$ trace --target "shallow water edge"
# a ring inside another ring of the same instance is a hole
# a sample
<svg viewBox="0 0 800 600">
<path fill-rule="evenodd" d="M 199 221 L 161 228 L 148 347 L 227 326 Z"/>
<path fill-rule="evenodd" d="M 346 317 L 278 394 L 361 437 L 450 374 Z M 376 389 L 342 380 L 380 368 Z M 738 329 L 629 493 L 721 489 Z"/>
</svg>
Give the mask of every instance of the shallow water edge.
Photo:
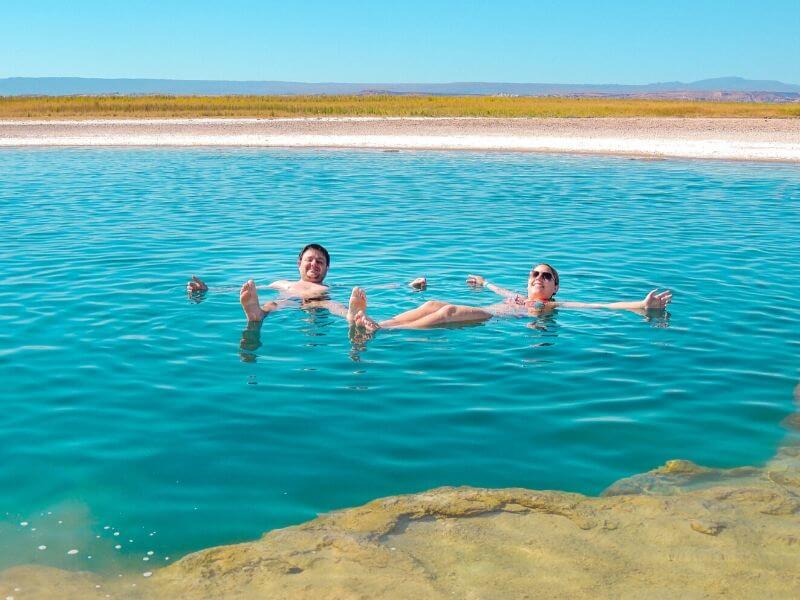
<svg viewBox="0 0 800 600">
<path fill-rule="evenodd" d="M 14 567 L 0 573 L 0 595 L 16 598 L 166 598 L 255 597 L 284 598 L 524 598 L 532 592 L 545 597 L 637 597 L 646 591 L 650 597 L 797 597 L 800 593 L 800 448 L 800 419 L 796 413 L 787 419 L 791 440 L 762 468 L 708 469 L 687 461 L 673 460 L 658 469 L 614 483 L 599 497 L 556 491 L 440 487 L 423 493 L 378 499 L 363 506 L 334 512 L 300 525 L 268 532 L 258 541 L 206 549 L 189 555 L 162 569 L 109 577 L 32 565 Z"/>
</svg>

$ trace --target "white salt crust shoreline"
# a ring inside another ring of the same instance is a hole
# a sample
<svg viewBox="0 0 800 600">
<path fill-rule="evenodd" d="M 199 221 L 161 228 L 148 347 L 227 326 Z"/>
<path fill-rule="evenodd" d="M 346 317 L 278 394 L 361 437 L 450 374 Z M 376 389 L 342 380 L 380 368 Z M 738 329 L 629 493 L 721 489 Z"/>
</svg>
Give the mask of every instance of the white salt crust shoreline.
<svg viewBox="0 0 800 600">
<path fill-rule="evenodd" d="M 800 162 L 800 119 L 676 119 L 672 118 L 546 119 L 332 117 L 293 119 L 130 119 L 48 121 L 34 120 L 0 121 L 0 147 L 90 147 L 94 146 L 197 147 L 238 147 L 337 148 L 418 150 L 514 151 L 604 154 L 659 158 L 691 158 L 760 161 Z"/>
<path fill-rule="evenodd" d="M 787 144 L 730 143 L 724 140 L 710 140 L 699 142 L 684 140 L 629 140 L 617 138 L 586 139 L 564 138 L 522 138 L 467 136 L 450 137 L 440 136 L 262 136 L 251 135 L 229 136 L 139 136 L 82 136 L 55 138 L 17 139 L 1 139 L 0 147 L 23 146 L 80 147 L 84 146 L 221 147 L 349 148 L 362 149 L 531 151 L 538 152 L 605 154 L 650 157 L 664 157 L 765 161 L 800 162 L 800 147 Z"/>
</svg>

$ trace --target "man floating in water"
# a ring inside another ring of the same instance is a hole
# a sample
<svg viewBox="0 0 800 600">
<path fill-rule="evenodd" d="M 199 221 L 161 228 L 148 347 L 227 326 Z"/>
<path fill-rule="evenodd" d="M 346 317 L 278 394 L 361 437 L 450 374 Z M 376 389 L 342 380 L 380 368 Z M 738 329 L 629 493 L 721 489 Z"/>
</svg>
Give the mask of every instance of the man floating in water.
<svg viewBox="0 0 800 600">
<path fill-rule="evenodd" d="M 330 254 L 321 244 L 311 243 L 302 248 L 296 262 L 300 277 L 297 281 L 277 280 L 266 287 L 282 292 L 278 300 L 260 304 L 255 281 L 251 279 L 244 283 L 240 290 L 240 302 L 249 322 L 260 322 L 271 312 L 285 306 L 293 299 L 299 299 L 305 303 L 311 302 L 316 306 L 327 308 L 340 316 L 345 316 L 347 311 L 343 305 L 327 300 L 326 296 L 329 289 L 324 280 L 330 265 Z M 192 280 L 187 283 L 187 291 L 192 294 L 206 292 L 209 287 L 197 276 L 192 276 Z"/>
<path fill-rule="evenodd" d="M 278 280 L 266 286 L 281 292 L 280 299 L 260 305 L 255 282 L 251 279 L 244 283 L 240 290 L 240 302 L 249 322 L 260 322 L 271 312 L 288 305 L 293 300 L 299 299 L 306 308 L 325 308 L 335 315 L 347 318 L 348 311 L 342 304 L 329 300 L 327 296 L 329 288 L 324 282 L 330 266 L 330 254 L 321 244 L 312 243 L 305 246 L 298 256 L 297 265 L 300 276 L 298 281 Z M 209 287 L 197 276 L 192 276 L 192 280 L 187 283 L 187 291 L 191 293 L 205 292 Z M 409 284 L 416 289 L 423 289 L 426 285 L 425 277 L 420 277 Z"/>
<path fill-rule="evenodd" d="M 321 245 L 313 243 L 305 246 L 298 256 L 297 264 L 300 276 L 298 281 L 278 280 L 268 285 L 270 289 L 279 290 L 284 298 L 298 298 L 306 302 L 313 302 L 318 306 L 324 307 L 336 313 L 346 312 L 343 306 L 337 303 L 327 300 L 326 295 L 329 289 L 324 280 L 330 265 L 330 256 L 327 250 Z M 287 300 L 272 301 L 260 306 L 255 281 L 251 279 L 244 283 L 240 291 L 240 302 L 249 321 L 253 322 L 262 320 L 271 312 L 281 307 Z"/>
</svg>

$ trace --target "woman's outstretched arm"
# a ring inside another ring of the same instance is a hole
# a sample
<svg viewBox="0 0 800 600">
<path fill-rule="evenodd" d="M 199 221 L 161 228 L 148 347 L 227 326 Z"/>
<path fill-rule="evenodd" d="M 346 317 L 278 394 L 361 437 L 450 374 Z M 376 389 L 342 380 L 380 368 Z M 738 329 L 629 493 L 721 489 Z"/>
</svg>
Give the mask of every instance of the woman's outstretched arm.
<svg viewBox="0 0 800 600">
<path fill-rule="evenodd" d="M 607 303 L 556 302 L 557 307 L 574 308 L 607 309 L 614 309 L 640 311 L 653 310 L 663 310 L 671 302 L 672 294 L 670 290 L 660 292 L 656 289 L 647 294 L 644 300 L 638 301 L 627 301 Z"/>
<path fill-rule="evenodd" d="M 469 274 L 466 280 L 467 284 L 477 287 L 485 287 L 491 291 L 501 296 L 508 298 L 515 298 L 520 295 L 515 292 L 511 291 L 496 285 L 489 282 L 483 277 L 479 275 L 475 275 Z"/>
</svg>

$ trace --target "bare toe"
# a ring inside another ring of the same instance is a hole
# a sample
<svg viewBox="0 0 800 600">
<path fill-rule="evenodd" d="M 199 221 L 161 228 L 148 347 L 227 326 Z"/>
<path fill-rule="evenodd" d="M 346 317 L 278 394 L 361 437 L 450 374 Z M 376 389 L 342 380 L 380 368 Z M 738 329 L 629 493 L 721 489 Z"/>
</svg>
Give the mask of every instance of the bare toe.
<svg viewBox="0 0 800 600">
<path fill-rule="evenodd" d="M 242 287 L 240 293 L 240 302 L 249 321 L 262 321 L 265 312 L 260 308 L 256 287 L 254 281 L 250 278 Z"/>
<path fill-rule="evenodd" d="M 351 293 L 351 295 L 348 308 L 347 317 L 348 322 L 353 322 L 359 313 L 364 313 L 367 305 L 366 295 L 363 289 L 358 287 L 354 287 Z"/>
<path fill-rule="evenodd" d="M 379 327 L 378 323 L 364 313 L 359 313 L 356 317 L 355 324 L 365 329 L 370 332 L 376 331 Z"/>
</svg>

